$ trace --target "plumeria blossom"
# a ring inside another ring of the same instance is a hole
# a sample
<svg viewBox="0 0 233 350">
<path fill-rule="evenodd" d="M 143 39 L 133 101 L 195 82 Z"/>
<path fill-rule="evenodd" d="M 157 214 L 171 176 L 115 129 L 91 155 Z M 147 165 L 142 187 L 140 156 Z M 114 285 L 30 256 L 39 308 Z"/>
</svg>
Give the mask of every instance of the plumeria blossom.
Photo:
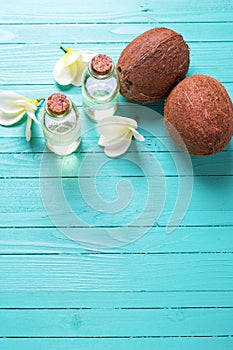
<svg viewBox="0 0 233 350">
<path fill-rule="evenodd" d="M 28 99 L 23 96 L 12 91 L 0 91 L 0 124 L 4 126 L 9 126 L 15 124 L 23 118 L 25 114 L 27 115 L 26 130 L 26 138 L 29 142 L 31 138 L 31 130 L 32 120 L 39 124 L 41 123 L 36 119 L 35 113 L 39 102 L 45 99 L 40 99 L 32 100 Z"/>
<path fill-rule="evenodd" d="M 140 141 L 144 141 L 144 137 L 136 130 L 138 126 L 136 121 L 134 119 L 113 115 L 115 116 L 110 116 L 105 118 L 98 123 L 97 128 L 100 134 L 100 136 L 98 144 L 104 147 L 105 154 L 110 157 L 117 157 L 125 153 L 131 144 L 132 136 L 134 136 L 136 140 Z"/>
<path fill-rule="evenodd" d="M 61 85 L 67 85 L 71 84 L 77 86 L 81 86 L 81 82 L 82 74 L 86 67 L 88 66 L 89 62 L 96 54 L 96 52 L 79 50 L 79 51 L 61 46 L 61 48 L 66 54 L 60 58 L 56 63 L 54 67 L 54 78 L 57 83 Z"/>
</svg>

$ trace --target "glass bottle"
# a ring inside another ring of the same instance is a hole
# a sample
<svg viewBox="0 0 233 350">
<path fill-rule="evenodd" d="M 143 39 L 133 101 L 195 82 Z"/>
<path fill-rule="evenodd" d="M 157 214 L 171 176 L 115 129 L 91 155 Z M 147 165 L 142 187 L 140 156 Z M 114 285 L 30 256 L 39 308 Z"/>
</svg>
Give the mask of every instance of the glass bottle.
<svg viewBox="0 0 233 350">
<path fill-rule="evenodd" d="M 43 109 L 41 113 L 41 120 L 42 128 L 46 142 L 47 147 L 53 152 L 59 155 L 67 155 L 75 151 L 78 147 L 80 143 L 81 139 L 80 114 L 78 110 L 74 104 L 66 95 L 59 93 L 54 93 L 45 101 Z"/>
<path fill-rule="evenodd" d="M 115 66 L 112 60 L 109 56 L 103 54 L 99 54 L 94 56 L 90 62 L 88 67 L 83 74 L 82 81 L 82 89 L 83 107 L 86 114 L 93 120 L 98 122 L 107 116 L 113 115 L 117 108 L 117 103 L 119 92 L 119 84 L 117 75 L 115 70 Z"/>
</svg>

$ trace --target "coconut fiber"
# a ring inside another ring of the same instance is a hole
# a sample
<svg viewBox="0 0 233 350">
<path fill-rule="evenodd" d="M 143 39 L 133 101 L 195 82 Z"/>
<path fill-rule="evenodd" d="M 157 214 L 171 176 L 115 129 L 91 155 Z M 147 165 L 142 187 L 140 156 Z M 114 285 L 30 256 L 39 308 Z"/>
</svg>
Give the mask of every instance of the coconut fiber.
<svg viewBox="0 0 233 350">
<path fill-rule="evenodd" d="M 178 145 L 183 149 L 187 148 L 189 153 L 202 156 L 208 155 L 222 151 L 224 147 L 228 144 L 233 134 L 233 106 L 230 98 L 222 84 L 214 78 L 208 76 L 196 74 L 185 79 L 176 86 L 172 91 L 165 102 L 164 113 L 165 124 L 171 136 Z"/>
<path fill-rule="evenodd" d="M 176 84 L 185 77 L 189 66 L 189 48 L 181 35 L 170 29 L 164 28 L 155 28 L 144 33 L 136 38 L 124 48 L 117 63 L 117 69 L 120 85 L 122 95 L 130 100 L 140 102 L 151 102 L 165 98 Z"/>
</svg>

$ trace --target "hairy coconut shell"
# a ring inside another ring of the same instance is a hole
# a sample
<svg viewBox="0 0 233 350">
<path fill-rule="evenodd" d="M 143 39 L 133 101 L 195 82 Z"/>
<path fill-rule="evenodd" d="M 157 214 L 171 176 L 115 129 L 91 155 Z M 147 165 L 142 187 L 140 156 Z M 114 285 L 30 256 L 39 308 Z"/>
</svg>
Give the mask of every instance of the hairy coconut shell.
<svg viewBox="0 0 233 350">
<path fill-rule="evenodd" d="M 222 151 L 224 147 L 228 144 L 233 134 L 233 107 L 232 102 L 227 92 L 221 83 L 212 77 L 196 74 L 185 79 L 174 88 L 168 97 L 165 103 L 164 114 L 165 124 L 170 134 L 174 140 L 181 148 L 185 149 L 185 145 L 189 153 L 202 156 L 216 153 Z"/>
<path fill-rule="evenodd" d="M 189 66 L 189 48 L 181 35 L 170 29 L 164 28 L 155 28 L 144 33 L 136 38 L 125 47 L 121 54 L 117 64 L 117 70 L 119 78 L 121 92 L 123 96 L 130 100 L 140 102 L 151 102 L 165 98 L 176 84 L 185 77 Z"/>
</svg>

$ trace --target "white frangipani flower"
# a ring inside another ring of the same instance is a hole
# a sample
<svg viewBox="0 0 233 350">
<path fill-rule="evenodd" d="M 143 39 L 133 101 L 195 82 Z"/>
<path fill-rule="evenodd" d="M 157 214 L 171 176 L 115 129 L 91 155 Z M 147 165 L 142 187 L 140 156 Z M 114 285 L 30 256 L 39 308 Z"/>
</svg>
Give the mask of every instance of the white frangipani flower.
<svg viewBox="0 0 233 350">
<path fill-rule="evenodd" d="M 40 99 L 32 100 L 28 99 L 23 96 L 12 91 L 0 91 L 0 125 L 5 126 L 9 126 L 15 124 L 23 118 L 25 114 L 27 114 L 26 133 L 26 138 L 29 142 L 31 138 L 31 125 L 33 119 L 37 124 L 41 124 L 36 118 L 35 113 L 39 102 L 45 99 Z"/>
<path fill-rule="evenodd" d="M 134 136 L 136 140 L 140 141 L 144 141 L 144 137 L 136 130 L 138 126 L 136 121 L 134 119 L 113 115 L 115 116 L 110 116 L 105 118 L 98 123 L 97 128 L 100 134 L 100 136 L 98 144 L 104 147 L 105 154 L 110 157 L 117 157 L 125 153 L 131 144 L 132 136 Z"/>
<path fill-rule="evenodd" d="M 77 86 L 81 86 L 81 82 L 82 74 L 85 69 L 88 65 L 90 60 L 97 54 L 91 51 L 85 51 L 81 50 L 77 51 L 73 49 L 68 48 L 60 47 L 66 54 L 60 58 L 56 63 L 54 67 L 54 78 L 57 83 L 61 85 L 67 85 L 71 84 Z"/>
</svg>

